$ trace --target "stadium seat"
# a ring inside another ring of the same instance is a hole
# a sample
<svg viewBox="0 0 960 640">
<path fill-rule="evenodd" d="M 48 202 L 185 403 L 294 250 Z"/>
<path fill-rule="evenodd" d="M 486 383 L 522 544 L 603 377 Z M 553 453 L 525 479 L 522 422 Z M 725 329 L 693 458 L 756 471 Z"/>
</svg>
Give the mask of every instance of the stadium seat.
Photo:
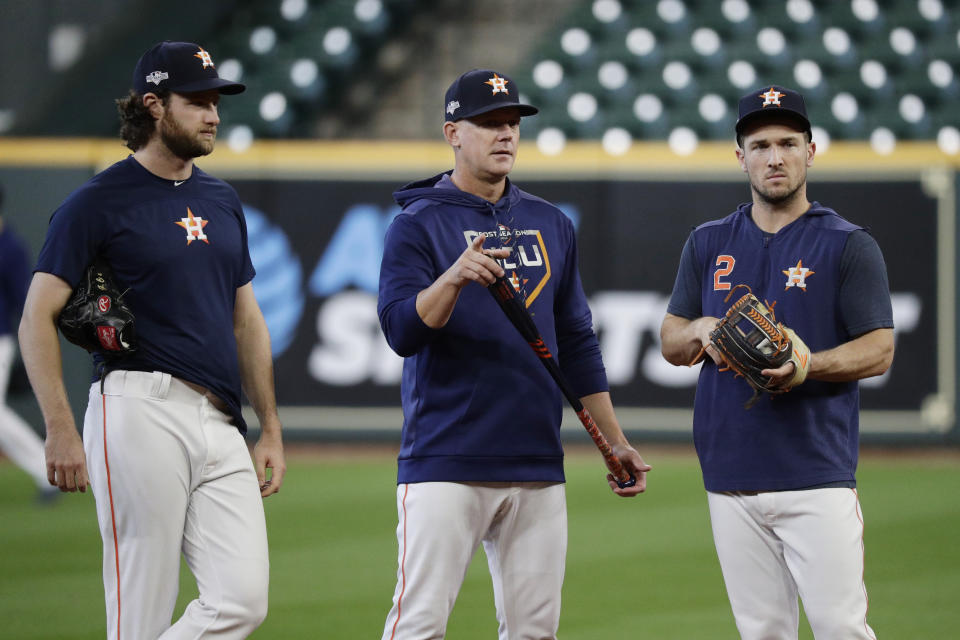
<svg viewBox="0 0 960 640">
<path fill-rule="evenodd" d="M 737 42 L 752 37 L 756 32 L 758 27 L 757 14 L 748 2 L 737 1 L 730 3 L 725 3 L 717 1 L 702 0 L 695 3 L 693 11 L 694 28 L 705 26 L 715 29 L 725 42 Z"/>
<path fill-rule="evenodd" d="M 660 38 L 682 37 L 688 36 L 691 31 L 691 3 L 680 0 L 634 0 L 626 5 L 629 16 L 629 21 L 632 28 L 643 27 L 653 30 Z"/>
<path fill-rule="evenodd" d="M 756 15 L 756 28 L 775 27 L 781 31 L 792 45 L 798 46 L 802 43 L 816 40 L 822 32 L 824 27 L 820 17 L 820 12 L 813 3 L 808 0 L 790 0 L 786 2 L 753 3 L 753 9 Z"/>
<path fill-rule="evenodd" d="M 924 42 L 938 35 L 946 33 L 950 30 L 951 20 L 946 4 L 957 4 L 953 2 L 932 2 L 926 0 L 911 2 L 888 2 L 884 8 L 888 24 L 908 28 Z"/>
<path fill-rule="evenodd" d="M 943 59 L 957 63 L 960 56 L 960 14 L 958 14 L 956 22 L 940 31 L 930 36 L 925 43 L 929 57 Z"/>
<path fill-rule="evenodd" d="M 629 30 L 622 41 L 611 41 L 610 56 L 623 56 L 622 61 L 632 63 L 632 66 L 641 69 L 651 68 L 663 62 L 663 49 L 662 38 L 658 38 L 657 33 L 646 27 L 640 26 Z"/>
<path fill-rule="evenodd" d="M 822 13 L 822 23 L 824 27 L 829 26 L 839 27 L 851 34 L 857 41 L 862 42 L 879 37 L 887 30 L 888 22 L 883 10 L 879 3 L 874 0 L 856 0 L 852 1 L 831 1 L 819 3 L 818 8 Z"/>
</svg>

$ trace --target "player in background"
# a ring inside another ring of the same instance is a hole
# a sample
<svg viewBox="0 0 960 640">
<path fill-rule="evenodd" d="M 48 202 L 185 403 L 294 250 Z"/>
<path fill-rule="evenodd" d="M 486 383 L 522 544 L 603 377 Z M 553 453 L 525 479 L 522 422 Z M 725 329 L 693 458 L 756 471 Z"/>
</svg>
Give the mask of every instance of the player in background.
<svg viewBox="0 0 960 640">
<path fill-rule="evenodd" d="M 262 498 L 279 491 L 285 471 L 280 424 L 276 411 L 269 335 L 251 286 L 253 276 L 241 203 L 233 188 L 199 169 L 193 159 L 213 152 L 217 128 L 220 95 L 241 93 L 245 86 L 219 78 L 211 55 L 197 44 L 167 41 L 151 47 L 136 63 L 130 95 L 117 101 L 121 119 L 121 137 L 134 153 L 97 175 L 70 195 L 53 215 L 29 292 L 19 332 L 24 359 L 47 426 L 46 455 L 49 482 L 68 492 L 93 488 L 103 543 L 103 564 L 108 638 L 246 638 L 266 616 L 269 575 L 267 537 Z M 106 362 L 95 356 L 99 376 L 91 384 L 81 443 L 64 389 L 56 319 L 87 267 L 97 255 L 105 257 L 136 319 L 138 351 L 124 360 Z M 171 627 L 178 589 L 181 551 L 197 582 L 199 595 Z M 262 431 L 252 460 L 243 436 L 247 428 L 240 410 L 241 385 L 258 417 Z"/>
<path fill-rule="evenodd" d="M 863 229 L 807 196 L 806 179 L 816 151 L 802 95 L 777 85 L 746 95 L 739 101 L 736 156 L 751 185 L 752 200 L 722 219 L 700 225 L 691 233 L 682 252 L 678 274 L 661 331 L 663 357 L 675 365 L 690 365 L 729 305 L 723 301 L 734 286 L 746 283 L 758 298 L 775 304 L 776 317 L 793 330 L 812 350 L 807 380 L 783 395 L 764 395 L 752 409 L 743 408 L 753 389 L 731 373 L 718 371 L 719 354 L 708 345 L 696 392 L 693 432 L 708 497 L 714 540 L 731 605 L 742 639 L 798 638 L 798 594 L 816 639 L 864 639 L 876 637 L 867 622 L 867 595 L 864 580 L 863 522 L 854 477 L 858 458 L 859 380 L 886 372 L 893 358 L 892 312 L 885 263 L 876 241 Z M 784 382 L 793 379 L 794 364 L 763 372 Z"/>
<path fill-rule="evenodd" d="M 530 309 L 546 342 L 626 469 L 637 478 L 636 486 L 622 489 L 610 480 L 613 492 L 629 498 L 645 490 L 648 467 L 624 437 L 613 410 L 601 355 L 578 272 L 574 225 L 556 206 L 520 190 L 507 179 L 517 155 L 521 117 L 536 114 L 538 109 L 518 102 L 518 88 L 509 77 L 491 70 L 473 70 L 460 76 L 446 91 L 443 133 L 454 152 L 455 169 L 404 187 L 394 195 L 403 209 L 387 231 L 381 269 L 378 308 L 381 325 L 389 344 L 404 360 L 401 389 L 404 420 L 398 466 L 398 582 L 382 638 L 408 640 L 441 637 L 474 551 L 483 544 L 492 576 L 500 639 L 556 638 L 567 538 L 563 459 L 560 432 L 562 402 L 559 389 L 485 288 L 506 271 Z"/>
<path fill-rule="evenodd" d="M 17 345 L 12 330 L 19 321 L 30 280 L 31 260 L 28 249 L 22 238 L 0 216 L 0 449 L 11 461 L 29 474 L 37 486 L 38 503 L 48 503 L 59 494 L 47 481 L 42 440 L 32 428 L 8 405 L 6 400 L 11 371 L 15 362 Z M 0 185 L 0 213 L 3 207 L 4 191 Z"/>
</svg>

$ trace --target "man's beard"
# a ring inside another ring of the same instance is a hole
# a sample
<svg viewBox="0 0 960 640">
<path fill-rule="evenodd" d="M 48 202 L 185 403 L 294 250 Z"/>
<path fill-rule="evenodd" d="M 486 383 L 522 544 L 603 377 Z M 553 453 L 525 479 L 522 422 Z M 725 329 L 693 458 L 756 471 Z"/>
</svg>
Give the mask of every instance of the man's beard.
<svg viewBox="0 0 960 640">
<path fill-rule="evenodd" d="M 772 190 L 753 183 L 753 190 L 765 203 L 773 205 L 779 205 L 788 202 L 796 197 L 800 189 L 805 183 L 805 179 L 800 181 L 793 188 L 783 192 L 773 192 Z"/>
<path fill-rule="evenodd" d="M 165 115 L 160 121 L 160 130 L 161 140 L 174 155 L 185 160 L 207 155 L 213 151 L 215 139 L 206 140 L 190 134 L 173 118 Z"/>
</svg>

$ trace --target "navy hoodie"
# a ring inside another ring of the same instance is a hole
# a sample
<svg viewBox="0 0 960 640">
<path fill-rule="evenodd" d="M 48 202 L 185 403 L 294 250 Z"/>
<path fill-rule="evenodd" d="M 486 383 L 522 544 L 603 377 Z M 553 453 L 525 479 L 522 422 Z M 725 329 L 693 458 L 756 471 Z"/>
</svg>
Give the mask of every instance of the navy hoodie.
<svg viewBox="0 0 960 640">
<path fill-rule="evenodd" d="M 398 483 L 437 481 L 564 481 L 560 435 L 562 396 L 547 372 L 483 286 L 471 282 L 463 288 L 448 323 L 441 330 L 427 327 L 416 312 L 416 297 L 448 269 L 479 234 L 486 234 L 485 248 L 513 244 L 513 253 L 500 263 L 523 295 L 541 334 L 580 397 L 609 389 L 589 309 L 578 273 L 575 234 L 571 221 L 554 205 L 526 193 L 507 181 L 503 197 L 495 204 L 456 188 L 447 173 L 405 186 L 393 195 L 403 209 L 387 230 L 381 270 L 378 309 L 381 326 L 390 346 L 405 359 L 401 387 L 404 419 Z"/>
</svg>

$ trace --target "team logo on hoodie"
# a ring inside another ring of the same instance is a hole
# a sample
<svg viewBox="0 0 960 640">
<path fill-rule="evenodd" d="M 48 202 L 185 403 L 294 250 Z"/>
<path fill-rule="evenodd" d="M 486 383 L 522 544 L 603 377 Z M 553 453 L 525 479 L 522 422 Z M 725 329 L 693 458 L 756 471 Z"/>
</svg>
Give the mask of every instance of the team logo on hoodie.
<svg viewBox="0 0 960 640">
<path fill-rule="evenodd" d="M 539 229 L 513 229 L 503 224 L 498 224 L 497 229 L 490 231 L 480 231 L 468 230 L 463 232 L 468 247 L 479 234 L 488 238 L 490 248 L 496 243 L 500 247 L 512 249 L 511 254 L 508 258 L 498 260 L 504 270 L 510 274 L 509 278 L 515 288 L 525 299 L 527 308 L 533 303 L 549 280 L 552 274 L 548 252 Z"/>
</svg>

